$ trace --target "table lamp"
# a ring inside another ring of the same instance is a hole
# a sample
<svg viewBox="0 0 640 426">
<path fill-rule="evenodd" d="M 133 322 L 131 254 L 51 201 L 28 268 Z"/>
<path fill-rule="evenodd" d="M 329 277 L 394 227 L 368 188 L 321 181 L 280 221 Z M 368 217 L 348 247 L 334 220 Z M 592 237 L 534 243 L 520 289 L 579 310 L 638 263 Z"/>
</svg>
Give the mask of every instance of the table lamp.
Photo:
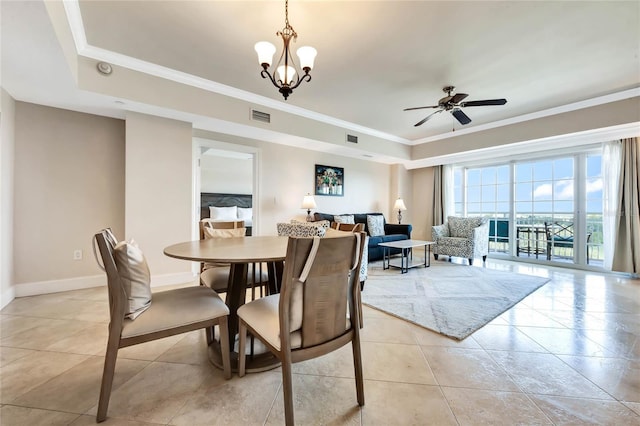
<svg viewBox="0 0 640 426">
<path fill-rule="evenodd" d="M 393 209 L 398 211 L 398 215 L 397 216 L 398 220 L 398 224 L 401 224 L 402 214 L 401 212 L 407 209 L 405 205 L 403 200 L 399 197 L 395 202 Z"/>
<path fill-rule="evenodd" d="M 311 209 L 315 209 L 317 207 L 313 196 L 309 193 L 305 196 L 304 196 L 301 208 L 303 209 L 307 209 L 307 216 L 306 220 L 307 222 L 311 222 L 313 221 L 313 217 L 311 215 Z"/>
</svg>

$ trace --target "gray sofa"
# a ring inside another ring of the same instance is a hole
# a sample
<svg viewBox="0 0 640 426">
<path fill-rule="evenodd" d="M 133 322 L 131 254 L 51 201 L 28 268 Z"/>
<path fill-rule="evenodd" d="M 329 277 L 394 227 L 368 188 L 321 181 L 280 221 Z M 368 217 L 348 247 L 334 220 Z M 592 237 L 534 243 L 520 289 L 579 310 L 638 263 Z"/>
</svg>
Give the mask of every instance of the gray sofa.
<svg viewBox="0 0 640 426">
<path fill-rule="evenodd" d="M 385 219 L 384 227 L 385 235 L 377 236 L 369 236 L 368 249 L 368 262 L 379 260 L 383 259 L 383 247 L 378 246 L 381 242 L 386 242 L 404 240 L 411 238 L 412 225 L 408 224 L 388 224 Z M 370 235 L 367 223 L 367 215 L 378 215 L 383 216 L 382 213 L 360 213 L 356 214 L 350 213 L 345 213 L 340 215 L 353 215 L 355 223 L 363 223 L 365 227 L 365 232 Z M 335 214 L 318 213 L 314 213 L 314 221 L 327 220 L 331 222 L 335 222 L 334 218 Z M 391 249 L 391 254 L 400 254 L 400 249 Z"/>
</svg>

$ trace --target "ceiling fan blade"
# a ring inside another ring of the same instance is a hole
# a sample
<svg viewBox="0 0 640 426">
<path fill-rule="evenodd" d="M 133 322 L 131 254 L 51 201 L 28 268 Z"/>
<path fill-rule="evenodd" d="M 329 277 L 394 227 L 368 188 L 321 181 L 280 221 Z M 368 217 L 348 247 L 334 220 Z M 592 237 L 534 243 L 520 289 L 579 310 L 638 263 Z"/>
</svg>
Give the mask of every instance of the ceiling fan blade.
<svg viewBox="0 0 640 426">
<path fill-rule="evenodd" d="M 421 109 L 433 108 L 437 108 L 440 106 L 436 105 L 434 106 L 428 106 L 418 107 L 406 108 L 402 110 L 404 111 L 416 110 Z"/>
<path fill-rule="evenodd" d="M 463 93 L 457 93 L 448 101 L 455 104 L 456 104 L 463 100 L 464 99 L 470 95 Z"/>
<path fill-rule="evenodd" d="M 464 102 L 460 104 L 461 107 L 478 106 L 499 105 L 503 105 L 507 103 L 507 99 L 492 99 L 490 100 L 486 100 L 470 101 Z"/>
<path fill-rule="evenodd" d="M 458 109 L 454 109 L 451 113 L 460 123 L 460 124 L 465 125 L 471 122 L 472 121 L 462 110 Z"/>
<path fill-rule="evenodd" d="M 430 119 L 434 115 L 443 111 L 443 109 L 441 109 L 439 110 L 434 112 L 426 117 L 422 120 L 415 124 L 414 127 L 417 127 L 421 125 Z"/>
</svg>

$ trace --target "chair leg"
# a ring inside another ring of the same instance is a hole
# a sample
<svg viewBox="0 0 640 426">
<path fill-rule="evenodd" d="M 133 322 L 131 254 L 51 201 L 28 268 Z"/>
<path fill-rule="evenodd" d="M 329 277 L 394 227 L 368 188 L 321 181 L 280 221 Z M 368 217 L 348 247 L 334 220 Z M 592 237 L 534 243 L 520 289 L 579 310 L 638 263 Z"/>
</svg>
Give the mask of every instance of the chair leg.
<svg viewBox="0 0 640 426">
<path fill-rule="evenodd" d="M 283 392 L 284 399 L 285 419 L 285 424 L 288 426 L 295 426 L 294 419 L 293 392 L 292 381 L 292 370 L 291 359 L 289 356 L 285 356 L 282 361 Z"/>
<path fill-rule="evenodd" d="M 357 400 L 360 407 L 365 405 L 364 391 L 363 368 L 361 354 L 361 348 L 360 344 L 359 333 L 357 333 L 351 343 L 354 363 L 354 371 L 356 384 Z"/>
<path fill-rule="evenodd" d="M 434 260 L 438 260 L 438 254 L 435 254 L 434 252 L 433 257 L 434 255 Z"/>
<path fill-rule="evenodd" d="M 484 255 L 483 257 L 482 255 L 483 263 L 486 262 L 487 256 L 488 255 Z"/>
<path fill-rule="evenodd" d="M 243 320 L 239 318 L 239 338 L 238 361 L 238 377 L 244 377 L 246 370 L 246 341 L 247 329 L 245 324 Z"/>
<path fill-rule="evenodd" d="M 469 265 L 472 266 L 473 264 L 473 258 L 468 258 Z"/>
<path fill-rule="evenodd" d="M 119 339 L 112 339 L 110 336 L 106 353 L 102 379 L 96 419 L 98 423 L 103 422 L 106 418 L 113 381 L 119 343 Z"/>
<path fill-rule="evenodd" d="M 229 333 L 228 328 L 228 324 L 227 315 L 219 318 L 220 347 L 223 365 L 224 376 L 227 380 L 231 378 L 230 348 Z"/>
</svg>

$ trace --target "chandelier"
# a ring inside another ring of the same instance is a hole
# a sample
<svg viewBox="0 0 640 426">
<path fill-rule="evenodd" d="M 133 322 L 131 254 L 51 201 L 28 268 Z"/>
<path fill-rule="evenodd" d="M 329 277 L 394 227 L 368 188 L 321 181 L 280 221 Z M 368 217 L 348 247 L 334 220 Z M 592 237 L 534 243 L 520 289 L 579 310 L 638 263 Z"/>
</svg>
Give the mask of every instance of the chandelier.
<svg viewBox="0 0 640 426">
<path fill-rule="evenodd" d="M 262 67 L 261 76 L 264 78 L 269 78 L 273 84 L 287 101 L 288 96 L 304 81 L 310 82 L 311 78 L 310 71 L 313 67 L 314 61 L 317 51 L 313 47 L 307 46 L 300 47 L 296 52 L 300 61 L 300 66 L 304 72 L 302 77 L 299 69 L 296 65 L 290 51 L 290 42 L 297 40 L 297 34 L 293 28 L 289 23 L 288 16 L 288 0 L 285 0 L 285 27 L 275 34 L 282 38 L 284 47 L 276 68 L 279 78 L 275 79 L 275 74 L 271 74 L 268 70 L 272 63 L 273 56 L 276 51 L 276 47 L 272 43 L 265 41 L 261 41 L 255 44 L 255 49 L 258 55 L 259 62 Z"/>
</svg>

